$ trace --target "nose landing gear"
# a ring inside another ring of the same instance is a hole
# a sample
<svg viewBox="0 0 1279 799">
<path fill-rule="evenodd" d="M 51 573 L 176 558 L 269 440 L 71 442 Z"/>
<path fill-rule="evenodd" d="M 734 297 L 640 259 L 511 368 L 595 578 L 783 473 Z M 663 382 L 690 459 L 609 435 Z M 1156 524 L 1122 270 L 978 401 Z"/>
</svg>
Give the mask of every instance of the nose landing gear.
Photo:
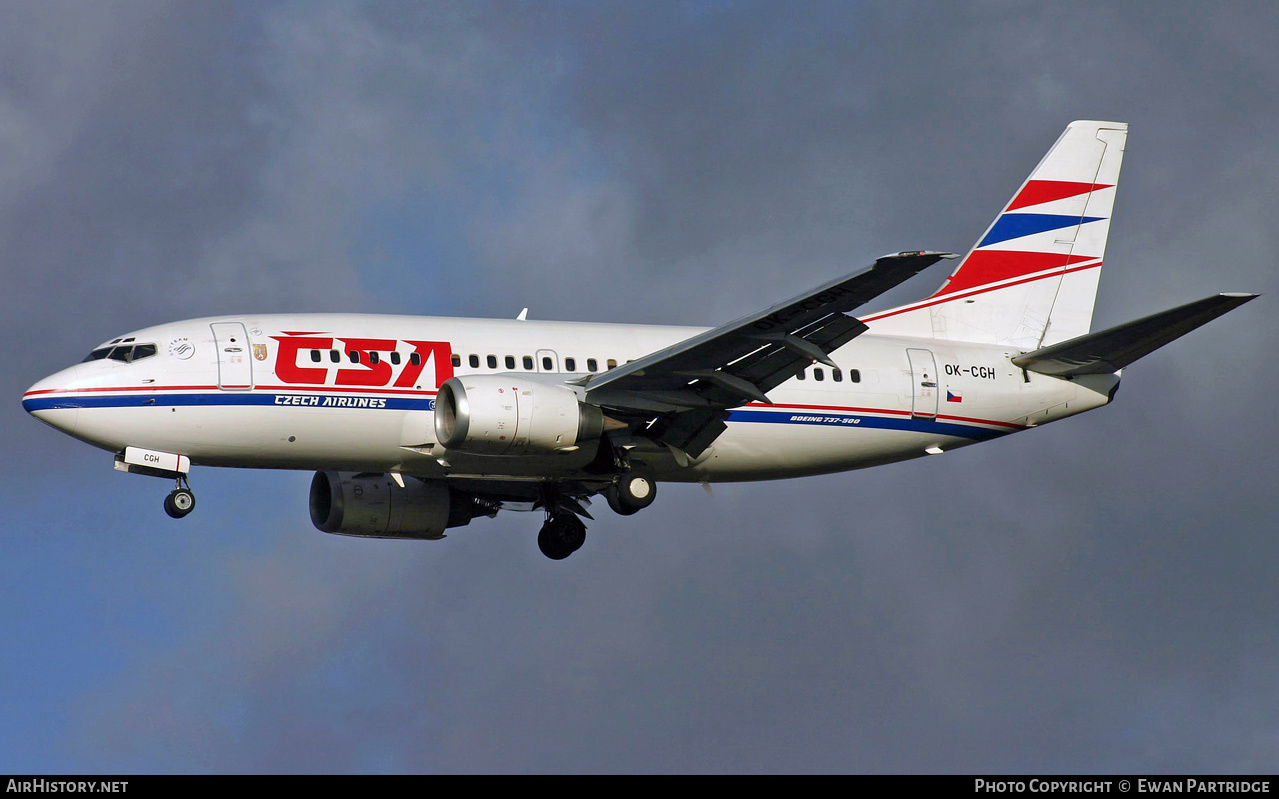
<svg viewBox="0 0 1279 799">
<path fill-rule="evenodd" d="M 189 456 L 159 451 L 143 449 L 131 446 L 116 454 L 113 466 L 118 471 L 175 480 L 175 488 L 165 497 L 163 505 L 166 513 L 173 518 L 182 518 L 194 510 L 195 498 L 187 480 L 187 473 L 190 468 Z"/>
<path fill-rule="evenodd" d="M 193 510 L 195 505 L 195 498 L 184 476 L 177 478 L 177 484 L 174 490 L 167 495 L 164 501 L 164 509 L 169 516 L 176 519 L 183 518 Z"/>
</svg>

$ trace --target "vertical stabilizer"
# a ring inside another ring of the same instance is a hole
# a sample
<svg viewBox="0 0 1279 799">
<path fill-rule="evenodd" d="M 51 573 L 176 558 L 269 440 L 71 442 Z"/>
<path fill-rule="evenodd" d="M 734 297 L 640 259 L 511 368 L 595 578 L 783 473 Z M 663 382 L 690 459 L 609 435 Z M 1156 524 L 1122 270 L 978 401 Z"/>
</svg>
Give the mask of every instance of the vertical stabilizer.
<svg viewBox="0 0 1279 799">
<path fill-rule="evenodd" d="M 928 299 L 865 319 L 875 332 L 1007 345 L 1030 351 L 1089 332 L 1127 132 L 1127 123 L 1091 121 L 1072 122 L 941 288 Z"/>
</svg>

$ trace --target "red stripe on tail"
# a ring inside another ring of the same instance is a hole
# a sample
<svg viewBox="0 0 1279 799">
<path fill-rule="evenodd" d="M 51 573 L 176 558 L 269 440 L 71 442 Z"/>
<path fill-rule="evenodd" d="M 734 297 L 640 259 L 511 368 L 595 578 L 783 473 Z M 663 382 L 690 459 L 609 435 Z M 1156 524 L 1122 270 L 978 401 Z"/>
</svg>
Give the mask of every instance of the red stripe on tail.
<svg viewBox="0 0 1279 799">
<path fill-rule="evenodd" d="M 1075 196 L 1106 188 L 1114 184 L 1100 184 L 1077 182 L 1045 180 L 1030 180 L 1007 207 L 1005 212 Z"/>
<path fill-rule="evenodd" d="M 933 296 L 939 296 L 1048 270 L 1091 259 L 1096 256 L 1067 255 L 1059 253 L 1052 253 L 988 250 L 978 250 L 971 253 L 959 268 Z"/>
</svg>

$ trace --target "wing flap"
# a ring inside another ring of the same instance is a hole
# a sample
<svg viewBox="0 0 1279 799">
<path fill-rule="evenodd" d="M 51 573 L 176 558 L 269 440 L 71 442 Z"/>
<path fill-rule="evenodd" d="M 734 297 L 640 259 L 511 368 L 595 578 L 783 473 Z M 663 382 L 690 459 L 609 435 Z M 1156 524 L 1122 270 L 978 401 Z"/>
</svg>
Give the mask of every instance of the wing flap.
<svg viewBox="0 0 1279 799">
<path fill-rule="evenodd" d="M 1042 374 L 1066 378 L 1089 374 L 1110 374 L 1216 318 L 1259 296 L 1255 294 L 1227 293 L 1213 296 L 1098 332 L 1086 334 L 1051 346 L 1013 357 L 1012 362 L 1019 367 Z"/>
</svg>

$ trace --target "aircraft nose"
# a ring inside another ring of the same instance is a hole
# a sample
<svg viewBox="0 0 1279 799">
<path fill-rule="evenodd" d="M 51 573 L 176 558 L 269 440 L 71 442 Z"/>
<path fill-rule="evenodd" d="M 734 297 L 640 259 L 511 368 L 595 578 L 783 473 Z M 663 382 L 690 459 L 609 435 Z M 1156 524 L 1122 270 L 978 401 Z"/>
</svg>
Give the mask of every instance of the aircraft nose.
<svg viewBox="0 0 1279 799">
<path fill-rule="evenodd" d="M 80 366 L 72 366 L 49 376 L 35 383 L 24 392 L 22 402 L 24 409 L 41 421 L 67 433 L 73 433 L 76 427 L 79 405 L 76 400 L 66 396 L 66 392 L 75 386 L 79 377 Z"/>
</svg>

